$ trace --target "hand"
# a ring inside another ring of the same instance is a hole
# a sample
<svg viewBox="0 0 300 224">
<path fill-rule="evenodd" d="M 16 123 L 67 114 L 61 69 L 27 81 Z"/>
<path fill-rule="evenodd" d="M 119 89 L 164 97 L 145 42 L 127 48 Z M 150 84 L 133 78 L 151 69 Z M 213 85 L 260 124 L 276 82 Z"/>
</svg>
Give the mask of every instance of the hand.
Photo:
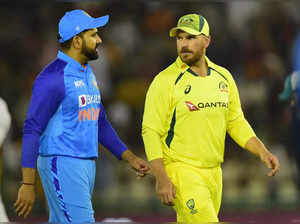
<svg viewBox="0 0 300 224">
<path fill-rule="evenodd" d="M 278 160 L 277 157 L 270 152 L 268 151 L 264 151 L 260 156 L 261 161 L 263 161 L 270 170 L 271 168 L 271 170 L 268 174 L 268 176 L 275 176 L 279 170 L 280 169 L 280 165 Z"/>
<path fill-rule="evenodd" d="M 169 206 L 173 206 L 174 204 L 174 200 L 176 196 L 175 188 L 173 184 L 168 176 L 161 176 L 156 178 L 156 190 L 158 197 L 162 204 L 168 205 Z"/>
<path fill-rule="evenodd" d="M 142 159 L 138 157 L 134 157 L 136 158 L 130 161 L 129 162 L 132 168 L 136 171 L 137 179 L 140 179 L 144 177 L 151 172 L 151 168 L 149 164 L 145 161 Z"/>
<path fill-rule="evenodd" d="M 278 160 L 276 156 L 271 153 L 264 145 L 258 137 L 254 136 L 247 141 L 245 148 L 246 149 L 256 155 L 260 158 L 262 162 L 264 162 L 269 169 L 271 169 L 271 170 L 268 174 L 268 176 L 275 176 L 279 170 L 280 165 Z"/>
<path fill-rule="evenodd" d="M 35 194 L 34 185 L 28 185 L 22 184 L 20 188 L 19 188 L 17 201 L 15 202 L 14 206 L 18 216 L 20 216 L 24 215 L 24 218 L 27 218 L 31 211 L 35 200 Z"/>
<path fill-rule="evenodd" d="M 144 160 L 139 157 L 138 157 L 129 150 L 126 150 L 122 155 L 122 159 L 127 160 L 131 167 L 136 171 L 137 179 L 140 179 L 148 174 L 150 174 L 151 170 L 151 168 L 149 164 Z"/>
</svg>

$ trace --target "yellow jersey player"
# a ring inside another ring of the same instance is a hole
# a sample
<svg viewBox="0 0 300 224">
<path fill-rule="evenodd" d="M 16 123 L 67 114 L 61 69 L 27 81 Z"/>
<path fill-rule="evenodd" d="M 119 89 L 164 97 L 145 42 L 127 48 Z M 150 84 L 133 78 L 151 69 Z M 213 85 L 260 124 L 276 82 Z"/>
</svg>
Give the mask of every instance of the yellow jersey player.
<svg viewBox="0 0 300 224">
<path fill-rule="evenodd" d="M 237 87 L 233 78 L 228 70 L 211 62 L 206 56 L 206 49 L 210 43 L 209 25 L 203 16 L 195 14 L 188 14 L 179 19 L 176 27 L 170 30 L 170 36 L 176 38 L 178 57 L 176 61 L 156 76 L 150 86 L 147 93 L 143 117 L 142 134 L 147 156 L 152 166 L 152 171 L 156 179 L 156 191 L 160 200 L 163 204 L 172 206 L 177 214 L 177 222 L 217 222 L 221 202 L 222 186 L 222 172 L 220 167 L 224 157 L 224 148 L 226 132 L 242 147 L 259 157 L 270 170 L 269 176 L 274 176 L 279 170 L 279 161 L 264 145 L 255 134 L 245 118 L 242 111 Z"/>
</svg>

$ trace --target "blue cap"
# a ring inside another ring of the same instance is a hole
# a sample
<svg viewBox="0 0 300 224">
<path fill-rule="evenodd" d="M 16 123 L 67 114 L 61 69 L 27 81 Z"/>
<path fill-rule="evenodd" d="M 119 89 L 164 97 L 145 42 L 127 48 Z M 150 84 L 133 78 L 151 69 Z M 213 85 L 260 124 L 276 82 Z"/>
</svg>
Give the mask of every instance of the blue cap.
<svg viewBox="0 0 300 224">
<path fill-rule="evenodd" d="M 101 16 L 103 17 L 94 18 L 89 15 L 84 11 L 82 10 L 77 9 L 65 13 L 65 15 L 60 19 L 58 27 L 59 31 L 58 32 L 61 38 L 58 42 L 62 43 L 66 41 L 85 30 L 92 29 L 104 26 L 108 21 L 109 17 L 109 15 Z"/>
</svg>

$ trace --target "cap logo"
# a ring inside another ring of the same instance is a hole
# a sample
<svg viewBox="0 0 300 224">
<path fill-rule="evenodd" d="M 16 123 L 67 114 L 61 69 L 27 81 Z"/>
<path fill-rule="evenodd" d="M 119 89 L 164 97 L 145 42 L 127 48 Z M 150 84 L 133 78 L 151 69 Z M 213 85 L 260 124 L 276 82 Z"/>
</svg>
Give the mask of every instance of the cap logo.
<svg viewBox="0 0 300 224">
<path fill-rule="evenodd" d="M 197 28 L 197 23 L 194 19 L 194 18 L 189 17 L 185 17 L 183 18 L 179 21 L 178 26 L 182 26 L 189 27 L 195 30 L 199 30 Z"/>
<path fill-rule="evenodd" d="M 181 25 L 185 25 L 190 26 L 194 24 L 191 24 L 195 21 L 191 18 L 182 18 L 180 22 Z"/>
<path fill-rule="evenodd" d="M 78 31 L 80 30 L 80 27 L 78 26 L 77 25 L 75 29 Z"/>
</svg>

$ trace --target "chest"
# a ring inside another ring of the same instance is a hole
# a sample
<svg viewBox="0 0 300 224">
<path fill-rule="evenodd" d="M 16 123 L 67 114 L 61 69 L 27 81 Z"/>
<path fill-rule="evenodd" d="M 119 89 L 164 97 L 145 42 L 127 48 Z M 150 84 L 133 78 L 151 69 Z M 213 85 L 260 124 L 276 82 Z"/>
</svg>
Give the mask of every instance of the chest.
<svg viewBox="0 0 300 224">
<path fill-rule="evenodd" d="M 79 76 L 74 74 L 69 74 L 65 76 L 65 108 L 67 108 L 71 111 L 78 111 L 93 110 L 97 111 L 100 106 L 101 98 L 96 79 L 92 72 L 85 72 Z"/>
<path fill-rule="evenodd" d="M 229 106 L 230 90 L 228 81 L 221 76 L 214 73 L 209 76 L 203 77 L 194 76 L 187 74 L 175 85 L 174 89 L 172 103 L 173 101 L 173 107 L 176 108 L 176 113 L 181 114 L 189 115 L 198 115 L 213 116 L 219 113 L 226 113 Z M 193 114 L 190 112 L 194 112 Z"/>
</svg>

